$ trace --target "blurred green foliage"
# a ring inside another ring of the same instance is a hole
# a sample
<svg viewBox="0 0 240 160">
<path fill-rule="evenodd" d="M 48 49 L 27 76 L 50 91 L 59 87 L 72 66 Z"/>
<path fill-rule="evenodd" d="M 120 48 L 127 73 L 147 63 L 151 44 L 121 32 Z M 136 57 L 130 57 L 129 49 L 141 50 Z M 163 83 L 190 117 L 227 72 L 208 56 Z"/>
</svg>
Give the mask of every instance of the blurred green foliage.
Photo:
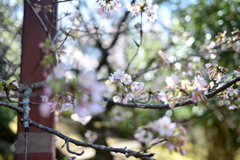
<svg viewBox="0 0 240 160">
<path fill-rule="evenodd" d="M 22 4 L 20 0 L 13 1 L 1 0 L 0 3 L 0 71 L 1 69 L 0 76 L 0 80 L 11 80 L 13 76 L 11 66 L 16 67 L 17 74 L 19 74 L 19 68 L 17 67 L 20 63 L 21 45 L 21 26 L 22 22 L 21 15 Z M 13 119 L 16 115 L 15 111 L 0 105 L 0 131 L 1 129 L 0 136 L 0 159 L 9 160 L 14 159 L 14 149 L 13 145 L 15 141 L 15 133 L 11 129 L 9 124 L 13 121 Z"/>
</svg>

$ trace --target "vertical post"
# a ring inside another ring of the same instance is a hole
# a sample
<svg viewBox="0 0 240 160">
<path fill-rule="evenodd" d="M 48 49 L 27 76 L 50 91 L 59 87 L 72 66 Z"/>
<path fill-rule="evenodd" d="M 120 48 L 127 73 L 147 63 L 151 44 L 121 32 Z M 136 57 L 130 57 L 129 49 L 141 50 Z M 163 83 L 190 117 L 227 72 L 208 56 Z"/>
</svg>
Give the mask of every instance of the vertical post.
<svg viewBox="0 0 240 160">
<path fill-rule="evenodd" d="M 39 21 L 36 17 L 33 12 L 25 1 L 24 6 L 24 17 L 23 26 L 22 45 L 21 78 L 21 83 L 31 83 L 38 82 L 44 80 L 43 73 L 43 66 L 39 65 L 29 81 L 27 80 L 37 62 L 39 61 L 40 57 L 39 43 L 44 42 L 47 36 L 42 27 Z M 34 127 L 30 127 L 28 134 L 28 143 L 27 158 L 30 160 L 34 159 L 35 160 L 55 160 L 55 151 L 54 136 L 41 130 Z M 44 118 L 39 114 L 38 105 L 30 105 L 31 110 L 29 115 L 32 120 L 40 123 L 51 128 L 54 128 L 54 117 L 53 113 L 49 118 Z M 18 129 L 17 138 L 16 153 L 15 160 L 24 160 L 24 149 L 25 143 L 24 132 L 22 124 L 18 120 Z M 47 5 L 52 5 L 52 0 L 43 1 L 35 0 L 31 0 L 32 4 L 36 3 L 42 6 Z M 42 10 L 39 14 L 46 26 L 49 27 L 49 23 L 44 16 Z M 30 98 L 31 101 L 37 102 L 41 102 L 41 98 L 40 97 L 36 98 Z M 52 13 L 47 13 L 48 20 L 51 20 Z M 55 33 L 54 29 L 52 29 L 51 33 L 52 37 Z M 36 92 L 41 93 L 41 90 Z"/>
</svg>

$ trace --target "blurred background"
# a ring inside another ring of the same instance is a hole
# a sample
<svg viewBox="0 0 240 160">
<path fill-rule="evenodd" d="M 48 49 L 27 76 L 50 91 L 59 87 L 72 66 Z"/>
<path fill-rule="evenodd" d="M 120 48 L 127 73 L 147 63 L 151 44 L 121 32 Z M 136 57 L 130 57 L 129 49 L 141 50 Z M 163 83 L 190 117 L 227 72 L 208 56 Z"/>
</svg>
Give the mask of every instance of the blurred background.
<svg viewBox="0 0 240 160">
<path fill-rule="evenodd" d="M 178 73 L 180 78 L 183 71 L 188 71 L 187 78 L 193 79 L 195 75 L 206 73 L 204 65 L 209 62 L 218 64 L 227 68 L 232 71 L 240 65 L 239 53 L 232 50 L 220 51 L 217 55 L 221 59 L 217 59 L 215 54 L 210 54 L 207 58 L 199 55 L 202 46 L 216 40 L 215 35 L 226 30 L 230 34 L 234 27 L 240 28 L 240 4 L 238 0 L 155 0 L 152 4 L 158 4 L 158 20 L 154 23 L 147 22 L 147 17 L 143 15 L 143 41 L 138 54 L 131 64 L 128 73 L 133 74 L 145 69 L 149 69 L 158 65 L 163 65 L 164 61 L 158 52 L 160 50 L 166 54 L 171 61 L 184 59 L 170 66 L 162 67 L 138 76 L 137 80 L 145 83 L 145 88 L 151 87 L 154 91 L 166 88 L 165 77 Z M 71 113 L 67 112 L 56 116 L 56 129 L 73 138 L 83 141 L 87 141 L 84 134 L 88 129 L 98 133 L 98 138 L 94 143 L 118 147 L 128 146 L 129 149 L 139 150 L 146 145 L 135 140 L 133 136 L 138 126 L 145 125 L 150 121 L 156 120 L 164 115 L 171 116 L 174 122 L 180 123 L 186 128 L 187 132 L 185 149 L 187 150 L 187 155 L 183 156 L 176 152 L 171 153 L 161 144 L 154 147 L 150 150 L 156 153 L 155 159 L 180 160 L 200 160 L 204 159 L 213 160 L 235 160 L 240 159 L 240 110 L 228 110 L 229 103 L 218 99 L 212 99 L 207 107 L 203 105 L 179 107 L 172 110 L 148 110 L 124 108 L 114 105 L 108 105 L 106 112 L 95 117 L 85 126 L 78 122 L 73 121 L 70 117 Z M 65 60 L 81 70 L 95 70 L 99 72 L 99 79 L 106 78 L 117 69 L 124 70 L 135 53 L 137 48 L 133 40 L 139 41 L 139 28 L 140 16 L 132 17 L 125 7 L 127 1 L 121 0 L 122 6 L 118 11 L 107 13 L 101 12 L 95 0 L 67 2 L 58 6 L 59 18 L 69 14 L 71 18 L 63 18 L 57 26 L 68 31 L 72 28 L 72 34 L 76 39 L 68 38 L 65 44 L 67 56 Z M 23 15 L 23 0 L 0 0 L 0 79 L 5 80 L 11 79 L 11 66 L 15 67 L 18 74 L 20 73 L 21 38 Z M 15 112 L 0 105 L 0 160 L 10 160 L 14 159 L 17 116 Z M 76 159 L 97 160 L 122 160 L 127 158 L 118 154 L 71 146 L 73 151 L 85 151 L 84 155 Z M 57 159 L 63 158 L 62 154 L 73 157 L 64 148 L 60 149 L 64 142 L 56 137 Z M 105 96 L 111 97 L 114 87 L 106 83 L 109 89 Z M 81 23 L 89 25 L 84 27 Z M 201 60 L 196 60 L 196 55 Z"/>
</svg>

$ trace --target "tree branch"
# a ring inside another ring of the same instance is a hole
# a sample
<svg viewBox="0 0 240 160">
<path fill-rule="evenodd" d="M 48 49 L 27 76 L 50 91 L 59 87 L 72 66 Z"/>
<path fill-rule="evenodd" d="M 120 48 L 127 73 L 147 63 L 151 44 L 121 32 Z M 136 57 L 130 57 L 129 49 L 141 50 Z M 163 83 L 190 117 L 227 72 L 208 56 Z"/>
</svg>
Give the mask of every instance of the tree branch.
<svg viewBox="0 0 240 160">
<path fill-rule="evenodd" d="M 113 102 L 113 100 L 109 98 L 105 97 L 104 96 L 104 100 L 109 102 L 110 103 L 116 104 L 120 106 L 134 108 L 139 108 L 146 109 L 144 108 L 151 109 L 170 109 L 169 106 L 169 104 L 155 104 L 157 105 L 151 104 L 142 104 L 126 103 L 128 104 L 121 103 L 117 103 Z M 232 85 L 238 83 L 236 82 L 240 81 L 240 75 L 232 80 L 227 82 L 223 85 L 215 90 L 209 93 L 205 94 L 205 96 L 209 99 L 213 97 L 219 93 L 223 91 Z M 190 99 L 188 100 L 180 103 L 176 103 L 174 106 L 174 108 L 176 107 L 183 106 L 187 105 L 194 104 L 192 100 Z"/>
<path fill-rule="evenodd" d="M 142 153 L 126 149 L 127 148 L 117 148 L 109 147 L 102 145 L 100 145 L 89 143 L 78 141 L 67 136 L 61 133 L 60 132 L 53 129 L 47 127 L 43 125 L 38 123 L 31 120 L 29 120 L 30 125 L 33 126 L 34 126 L 49 133 L 53 134 L 59 137 L 60 138 L 64 139 L 65 141 L 70 142 L 76 145 L 77 146 L 89 147 L 95 149 L 99 150 L 103 150 L 118 153 L 124 153 L 127 158 L 131 156 L 133 156 L 137 158 L 142 158 L 150 160 L 155 160 L 152 158 L 151 157 L 155 154 L 151 153 Z"/>
<path fill-rule="evenodd" d="M 11 109 L 15 110 L 19 113 L 23 113 L 23 109 L 20 107 L 12 104 L 8 102 L 0 101 L 0 105 L 11 108 Z"/>
</svg>

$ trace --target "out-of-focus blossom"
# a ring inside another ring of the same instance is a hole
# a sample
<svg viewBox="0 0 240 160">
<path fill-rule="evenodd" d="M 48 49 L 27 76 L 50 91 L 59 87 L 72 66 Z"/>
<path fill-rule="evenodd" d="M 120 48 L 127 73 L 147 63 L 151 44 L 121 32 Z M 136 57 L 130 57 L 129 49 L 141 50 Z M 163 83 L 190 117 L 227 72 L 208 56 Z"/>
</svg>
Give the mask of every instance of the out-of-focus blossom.
<svg viewBox="0 0 240 160">
<path fill-rule="evenodd" d="M 104 107 L 95 102 L 89 102 L 83 99 L 79 99 L 81 100 L 75 100 L 74 103 L 74 112 L 78 114 L 79 117 L 85 117 L 91 115 L 96 115 L 102 113 L 105 109 Z"/>
<path fill-rule="evenodd" d="M 229 105 L 229 109 L 232 110 L 239 108 L 235 105 L 233 103 L 230 107 Z"/>
<path fill-rule="evenodd" d="M 114 75 L 116 79 L 120 79 L 121 80 L 125 73 L 125 72 L 118 69 L 117 69 L 115 73 L 114 71 Z"/>
<path fill-rule="evenodd" d="M 166 142 L 165 145 L 165 147 L 169 149 L 171 152 L 175 147 L 175 145 L 171 142 Z"/>
<path fill-rule="evenodd" d="M 70 110 L 74 107 L 73 106 L 71 103 L 63 103 L 61 108 L 60 112 Z"/>
<path fill-rule="evenodd" d="M 92 143 L 98 138 L 98 134 L 97 133 L 90 130 L 87 130 L 85 134 L 84 134 L 88 141 Z"/>
<path fill-rule="evenodd" d="M 114 95 L 113 100 L 115 103 L 120 102 L 121 102 L 121 98 L 119 96 L 115 96 Z"/>
<path fill-rule="evenodd" d="M 75 121 L 79 122 L 83 125 L 85 126 L 85 125 L 89 123 L 92 118 L 92 116 L 91 115 L 84 117 L 79 117 L 78 114 L 75 113 L 71 115 L 71 119 Z"/>
<path fill-rule="evenodd" d="M 14 88 L 19 89 L 19 87 L 17 83 L 15 82 L 13 82 L 11 83 Z"/>
<path fill-rule="evenodd" d="M 114 75 L 113 73 L 110 77 L 109 75 L 110 84 L 116 83 L 117 81 L 117 80 Z"/>
<path fill-rule="evenodd" d="M 186 153 L 187 153 L 185 149 L 181 148 L 180 151 L 181 155 L 186 155 Z"/>
<path fill-rule="evenodd" d="M 131 100 L 135 97 L 132 93 L 128 93 L 123 100 L 123 103 L 126 104 L 127 104 L 128 99 L 129 100 Z"/>
<path fill-rule="evenodd" d="M 218 73 L 214 80 L 216 80 L 216 83 L 220 82 L 222 78 L 222 74 L 220 73 Z"/>
<path fill-rule="evenodd" d="M 163 101 L 166 105 L 168 102 L 168 98 L 166 92 L 163 90 L 162 89 L 160 93 L 158 93 L 158 100 Z"/>
<path fill-rule="evenodd" d="M 140 82 L 138 86 L 140 88 L 138 88 L 141 92 L 144 86 L 144 83 L 142 82 Z"/>
<path fill-rule="evenodd" d="M 133 93 L 135 89 L 139 89 L 139 82 L 135 82 L 137 81 L 133 82 L 131 85 L 131 89 Z"/>
<path fill-rule="evenodd" d="M 229 96 L 238 95 L 238 89 L 227 88 L 227 92 Z"/>
<path fill-rule="evenodd" d="M 206 69 L 207 68 L 209 68 L 213 65 L 210 63 L 209 63 L 205 64 Z"/>
<path fill-rule="evenodd" d="M 49 102 L 48 100 L 48 96 L 44 95 L 42 95 L 41 98 L 42 98 L 42 102 L 39 107 L 39 111 L 41 116 L 45 118 L 48 118 L 53 110 L 54 112 L 55 110 L 53 106 L 53 103 Z"/>
<path fill-rule="evenodd" d="M 137 140 L 141 142 L 146 143 L 152 140 L 153 138 L 153 134 L 149 131 L 145 130 L 141 127 L 138 127 L 138 128 L 135 134 L 134 135 L 134 136 Z"/>
<path fill-rule="evenodd" d="M 195 77 L 194 84 L 195 87 L 201 90 L 204 89 L 205 89 L 206 82 L 204 78 L 202 77 Z"/>
<path fill-rule="evenodd" d="M 64 63 L 58 63 L 53 69 L 54 76 L 59 79 L 63 78 L 65 75 L 66 71 L 70 70 L 70 66 Z"/>
<path fill-rule="evenodd" d="M 212 89 L 214 86 L 214 82 L 212 80 L 209 84 L 209 85 Z"/>
<path fill-rule="evenodd" d="M 159 134 L 162 136 L 172 136 L 173 132 L 174 131 L 176 127 L 176 123 L 172 123 L 171 120 L 168 116 L 165 116 L 161 118 L 157 121 L 157 124 L 159 128 Z"/>
<path fill-rule="evenodd" d="M 170 77 L 166 77 L 165 82 L 166 82 L 168 86 L 166 87 L 169 89 L 174 89 L 174 88 L 179 82 L 179 80 L 177 76 L 173 75 Z"/>
</svg>

